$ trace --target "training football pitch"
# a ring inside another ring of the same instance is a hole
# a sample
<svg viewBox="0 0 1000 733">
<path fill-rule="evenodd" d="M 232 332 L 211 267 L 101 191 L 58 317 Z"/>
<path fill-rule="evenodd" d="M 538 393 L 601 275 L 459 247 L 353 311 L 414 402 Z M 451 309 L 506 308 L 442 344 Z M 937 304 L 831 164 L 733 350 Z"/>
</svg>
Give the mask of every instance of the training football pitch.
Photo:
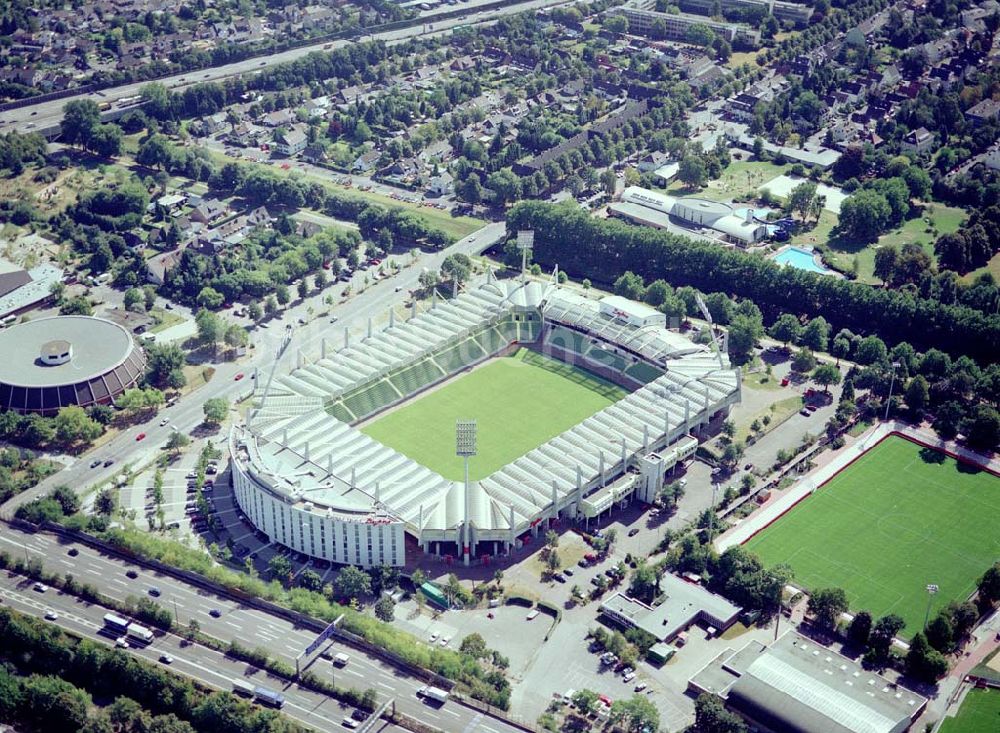
<svg viewBox="0 0 1000 733">
<path fill-rule="evenodd" d="M 953 600 L 964 600 L 1000 553 L 1000 479 L 900 437 L 889 436 L 745 545 L 767 565 L 790 564 L 797 582 L 809 589 L 843 587 L 853 610 L 866 609 L 876 617 L 893 612 L 906 620 L 905 635 L 910 636 L 922 627 L 928 602 L 927 584 L 937 584 L 940 592 L 932 598 L 931 614 Z"/>
<path fill-rule="evenodd" d="M 995 733 L 1000 727 L 1000 690 L 992 689 L 974 689 L 969 691 L 958 712 L 954 718 L 946 718 L 940 729 L 940 733 Z"/>
<path fill-rule="evenodd" d="M 625 396 L 625 390 L 589 372 L 525 349 L 520 349 L 513 355 L 496 359 L 439 387 L 362 427 L 362 432 L 450 479 L 464 479 L 463 461 L 455 453 L 455 422 L 460 419 L 476 419 L 478 429 L 478 454 L 470 460 L 470 478 L 481 479 L 591 415 Z"/>
</svg>

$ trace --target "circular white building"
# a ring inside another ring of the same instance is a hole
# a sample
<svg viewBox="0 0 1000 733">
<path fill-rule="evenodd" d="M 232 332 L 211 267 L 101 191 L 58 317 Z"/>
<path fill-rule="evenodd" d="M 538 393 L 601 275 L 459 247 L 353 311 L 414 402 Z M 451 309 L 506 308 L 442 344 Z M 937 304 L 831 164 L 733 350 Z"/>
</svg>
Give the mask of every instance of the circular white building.
<svg viewBox="0 0 1000 733">
<path fill-rule="evenodd" d="M 95 404 L 113 404 L 115 398 L 142 378 L 146 364 L 145 355 L 125 328 L 106 320 L 85 316 L 58 316 L 30 321 L 12 326 L 0 332 L 0 408 L 24 413 L 55 414 L 63 407 L 74 405 L 85 407 Z"/>
</svg>

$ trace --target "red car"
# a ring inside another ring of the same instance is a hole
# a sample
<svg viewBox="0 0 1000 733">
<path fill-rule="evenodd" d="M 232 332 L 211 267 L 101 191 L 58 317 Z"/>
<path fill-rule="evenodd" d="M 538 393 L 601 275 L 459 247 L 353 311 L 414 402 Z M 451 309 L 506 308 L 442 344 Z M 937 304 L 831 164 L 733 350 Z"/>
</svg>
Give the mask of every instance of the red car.
<svg viewBox="0 0 1000 733">
<path fill-rule="evenodd" d="M 234 378 L 234 381 L 239 381 L 243 379 L 245 375 L 241 372 L 237 374 L 236 374 Z"/>
<path fill-rule="evenodd" d="M 146 435 L 145 433 L 141 433 L 137 434 L 135 439 L 137 442 L 142 440 L 145 439 Z"/>
</svg>

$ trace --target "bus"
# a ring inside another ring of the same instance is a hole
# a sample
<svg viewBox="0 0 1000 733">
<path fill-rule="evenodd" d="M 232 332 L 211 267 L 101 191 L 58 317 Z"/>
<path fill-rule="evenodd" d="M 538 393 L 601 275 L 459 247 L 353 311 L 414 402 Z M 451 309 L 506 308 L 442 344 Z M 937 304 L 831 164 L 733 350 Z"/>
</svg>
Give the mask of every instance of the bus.
<svg viewBox="0 0 1000 733">
<path fill-rule="evenodd" d="M 275 708 L 281 708 L 285 702 L 283 695 L 270 689 L 258 686 L 254 688 L 254 694 L 257 702 Z"/>
<path fill-rule="evenodd" d="M 117 634 L 124 634 L 127 630 L 130 622 L 126 619 L 114 614 L 109 613 L 104 615 L 103 619 L 105 628 L 110 630 Z"/>
<path fill-rule="evenodd" d="M 250 698 L 254 697 L 255 691 L 255 686 L 241 679 L 234 679 L 232 682 L 233 692 L 238 695 L 243 697 Z"/>
<path fill-rule="evenodd" d="M 154 636 L 151 630 L 145 627 L 135 623 L 129 623 L 126 632 L 126 636 L 136 641 L 144 643 L 148 643 L 152 641 Z"/>
</svg>

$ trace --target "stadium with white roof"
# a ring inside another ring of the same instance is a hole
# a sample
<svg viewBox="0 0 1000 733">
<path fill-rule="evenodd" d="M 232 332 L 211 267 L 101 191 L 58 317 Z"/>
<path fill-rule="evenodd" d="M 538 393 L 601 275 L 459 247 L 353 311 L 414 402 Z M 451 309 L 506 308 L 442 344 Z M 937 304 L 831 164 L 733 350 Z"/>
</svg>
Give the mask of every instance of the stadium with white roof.
<svg viewBox="0 0 1000 733">
<path fill-rule="evenodd" d="M 740 379 L 724 354 L 667 330 L 663 314 L 648 306 L 614 296 L 597 301 L 549 282 L 500 281 L 489 275 L 485 283 L 418 313 L 415 304 L 404 320 L 391 311 L 387 327 L 354 342 L 346 330 L 338 348 L 324 339 L 321 354 L 311 362 L 300 357 L 291 373 L 257 379 L 253 410 L 230 435 L 235 498 L 246 518 L 273 541 L 310 556 L 342 564 L 403 566 L 409 550 L 473 559 L 509 552 L 526 533 L 536 534 L 555 521 L 586 522 L 633 499 L 651 500 L 662 486 L 665 472 L 694 453 L 702 427 L 740 400 Z M 359 431 L 357 424 L 426 390 L 475 365 L 524 346 L 586 369 L 629 389 L 628 395 L 477 482 L 451 481 Z"/>
</svg>

